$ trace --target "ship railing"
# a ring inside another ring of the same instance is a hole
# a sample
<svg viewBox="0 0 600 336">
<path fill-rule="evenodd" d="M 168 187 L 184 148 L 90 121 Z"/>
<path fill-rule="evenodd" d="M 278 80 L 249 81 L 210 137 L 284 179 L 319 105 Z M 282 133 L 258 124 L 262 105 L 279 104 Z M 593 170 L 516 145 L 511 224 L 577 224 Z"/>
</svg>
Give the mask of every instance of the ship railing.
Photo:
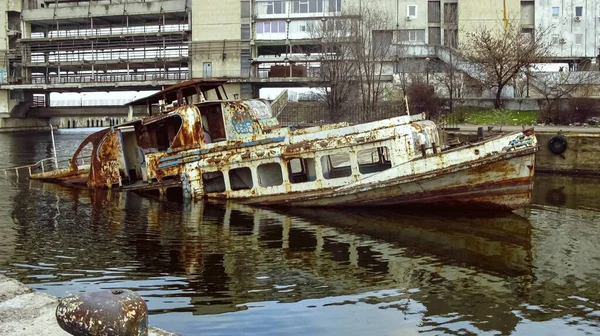
<svg viewBox="0 0 600 336">
<path fill-rule="evenodd" d="M 49 172 L 70 167 L 72 161 L 71 157 L 60 158 L 60 159 L 53 157 L 49 157 L 40 160 L 32 164 L 13 167 L 1 169 L 5 176 L 14 175 L 18 178 L 24 170 L 29 178 L 33 174 Z M 90 163 L 91 156 L 87 156 L 83 157 L 77 157 L 77 166 L 83 166 Z"/>
</svg>

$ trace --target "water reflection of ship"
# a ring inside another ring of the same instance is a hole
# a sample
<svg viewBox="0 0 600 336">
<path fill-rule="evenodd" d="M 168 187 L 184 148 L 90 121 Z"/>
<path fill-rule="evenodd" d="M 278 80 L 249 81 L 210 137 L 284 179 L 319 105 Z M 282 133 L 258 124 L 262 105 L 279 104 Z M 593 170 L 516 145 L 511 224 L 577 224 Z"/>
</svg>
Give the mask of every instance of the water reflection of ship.
<svg viewBox="0 0 600 336">
<path fill-rule="evenodd" d="M 220 205 L 198 203 L 185 205 L 177 224 L 172 212 L 159 210 L 161 205 L 157 203 L 148 208 L 148 230 L 160 230 L 162 247 L 174 241 L 179 246 L 171 246 L 170 265 L 179 264 L 189 281 L 188 288 L 192 290 L 191 301 L 195 314 L 212 314 L 240 310 L 239 304 L 269 300 L 284 302 L 379 289 L 387 280 L 395 288 L 409 288 L 422 278 L 453 279 L 457 277 L 455 266 L 473 268 L 479 272 L 504 276 L 531 276 L 531 229 L 528 220 L 517 215 L 486 218 L 447 218 L 436 216 L 403 215 L 392 213 L 341 212 L 330 210 L 293 211 L 293 216 L 280 211 L 234 204 Z M 267 276 L 270 284 L 312 284 L 301 289 L 301 295 L 274 291 L 261 283 L 262 276 Z M 329 285 L 328 291 L 316 288 Z M 491 281 L 485 285 L 502 286 Z M 438 259 L 431 263 L 431 256 Z M 155 265 L 162 258 L 155 258 Z M 179 237 L 166 237 L 174 234 Z"/>
<path fill-rule="evenodd" d="M 426 306 L 431 315 L 455 312 L 473 314 L 466 305 L 474 294 L 479 300 L 494 304 L 494 313 L 504 321 L 513 317 L 509 310 L 510 291 L 497 275 L 530 275 L 530 224 L 520 216 L 482 219 L 449 219 L 433 216 L 414 216 L 389 213 L 361 213 L 329 211 L 294 213 L 234 204 L 220 205 L 198 203 L 188 204 L 157 202 L 132 194 L 82 191 L 77 193 L 51 188 L 42 190 L 45 197 L 39 198 L 39 193 L 23 194 L 23 200 L 15 203 L 17 208 L 36 198 L 41 212 L 37 214 L 18 212 L 22 226 L 30 228 L 27 233 L 19 236 L 21 246 L 25 246 L 30 252 L 55 254 L 51 248 L 61 236 L 66 247 L 74 248 L 78 269 L 102 270 L 107 267 L 128 267 L 133 263 L 135 269 L 122 274 L 128 281 L 166 275 L 185 278 L 174 282 L 165 279 L 155 293 L 150 289 L 144 295 L 151 300 L 156 296 L 181 296 L 189 299 L 189 304 L 175 307 L 170 311 L 189 311 L 195 314 L 215 314 L 245 309 L 246 303 L 266 301 L 291 302 L 377 291 L 382 289 L 421 288 L 423 292 L 409 295 Z M 32 223 L 51 220 L 55 215 L 47 210 L 56 204 L 56 195 L 61 197 L 61 214 L 58 227 L 34 227 Z M 474 316 L 473 320 L 486 321 L 490 309 L 481 311 L 482 317 Z M 453 289 L 442 299 L 428 288 L 440 291 Z"/>
<path fill-rule="evenodd" d="M 447 262 L 453 262 L 507 275 L 518 275 L 531 274 L 531 225 L 526 218 L 513 213 L 489 216 L 460 216 L 456 214 L 411 214 L 380 210 L 342 211 L 315 209 L 310 210 L 297 208 L 290 209 L 289 213 L 309 220 L 316 224 L 338 227 L 350 232 L 368 235 L 407 249 L 414 255 L 433 255 Z"/>
</svg>

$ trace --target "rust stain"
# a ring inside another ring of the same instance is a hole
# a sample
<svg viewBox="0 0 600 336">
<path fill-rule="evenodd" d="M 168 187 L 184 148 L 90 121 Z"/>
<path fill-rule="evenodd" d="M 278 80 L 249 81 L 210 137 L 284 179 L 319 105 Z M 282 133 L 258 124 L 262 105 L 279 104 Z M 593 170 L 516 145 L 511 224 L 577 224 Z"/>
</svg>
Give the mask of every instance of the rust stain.
<svg viewBox="0 0 600 336">
<path fill-rule="evenodd" d="M 290 153 L 295 153 L 299 152 L 303 149 L 310 149 L 312 146 L 312 141 L 305 140 L 295 144 L 289 145 L 285 147 L 284 152 L 289 154 Z"/>
<path fill-rule="evenodd" d="M 112 187 L 112 185 L 120 183 L 120 166 L 118 162 L 119 158 L 122 157 L 122 150 L 119 131 L 110 131 L 100 142 L 100 147 L 93 152 L 89 177 L 88 182 L 88 187 Z"/>
<path fill-rule="evenodd" d="M 506 174 L 512 174 L 516 172 L 515 166 L 511 164 L 506 160 L 502 160 L 492 164 L 481 165 L 476 167 L 469 168 L 473 175 L 481 174 L 485 174 L 491 172 L 500 172 Z"/>
</svg>

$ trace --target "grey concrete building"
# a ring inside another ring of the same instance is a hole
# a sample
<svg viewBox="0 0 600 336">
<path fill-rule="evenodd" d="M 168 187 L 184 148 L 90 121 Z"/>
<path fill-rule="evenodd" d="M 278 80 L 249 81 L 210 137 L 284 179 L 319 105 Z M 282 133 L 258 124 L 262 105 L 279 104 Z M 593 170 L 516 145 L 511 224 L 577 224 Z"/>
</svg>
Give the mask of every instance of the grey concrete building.
<svg viewBox="0 0 600 336">
<path fill-rule="evenodd" d="M 548 28 L 553 47 L 553 54 L 549 56 L 552 60 L 569 62 L 581 69 L 587 69 L 593 64 L 597 63 L 596 59 L 600 52 L 600 1 L 596 0 L 549 0 L 541 1 L 537 0 L 534 5 L 535 27 Z M 535 1 L 527 1 L 533 4 Z"/>
<path fill-rule="evenodd" d="M 5 0 L 0 3 L 0 116 L 25 117 L 30 106 L 48 105 L 50 92 L 102 92 L 118 90 L 156 90 L 190 78 L 223 78 L 231 81 L 227 89 L 230 96 L 258 96 L 259 89 L 266 87 L 319 86 L 319 40 L 311 35 L 309 26 L 316 23 L 335 28 L 335 17 L 350 15 L 362 6 L 376 6 L 390 16 L 389 25 L 376 33 L 394 45 L 398 59 L 391 58 L 385 69 L 387 76 L 404 70 L 397 60 L 409 58 L 404 67 L 416 72 L 435 71 L 429 68 L 430 60 L 449 62 L 448 47 L 459 47 L 460 32 L 502 20 L 504 1 L 511 19 L 519 15 L 523 29 L 533 31 L 536 26 L 552 26 L 556 52 L 553 59 L 595 62 L 600 40 L 597 30 L 600 0 L 549 0 L 543 1 L 497 0 L 182 0 Z"/>
</svg>

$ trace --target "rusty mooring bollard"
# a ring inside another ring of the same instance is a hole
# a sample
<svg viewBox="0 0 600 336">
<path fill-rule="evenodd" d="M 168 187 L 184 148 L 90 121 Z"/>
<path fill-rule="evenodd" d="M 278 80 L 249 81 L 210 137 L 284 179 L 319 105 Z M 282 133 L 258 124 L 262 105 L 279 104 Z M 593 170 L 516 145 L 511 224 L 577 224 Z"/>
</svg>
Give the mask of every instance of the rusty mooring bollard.
<svg viewBox="0 0 600 336">
<path fill-rule="evenodd" d="M 76 295 L 70 295 L 60 300 L 56 312 L 57 322 L 62 329 L 73 335 L 82 336 L 148 336 L 148 312 L 146 303 L 140 295 L 130 290 L 115 289 Z"/>
</svg>

